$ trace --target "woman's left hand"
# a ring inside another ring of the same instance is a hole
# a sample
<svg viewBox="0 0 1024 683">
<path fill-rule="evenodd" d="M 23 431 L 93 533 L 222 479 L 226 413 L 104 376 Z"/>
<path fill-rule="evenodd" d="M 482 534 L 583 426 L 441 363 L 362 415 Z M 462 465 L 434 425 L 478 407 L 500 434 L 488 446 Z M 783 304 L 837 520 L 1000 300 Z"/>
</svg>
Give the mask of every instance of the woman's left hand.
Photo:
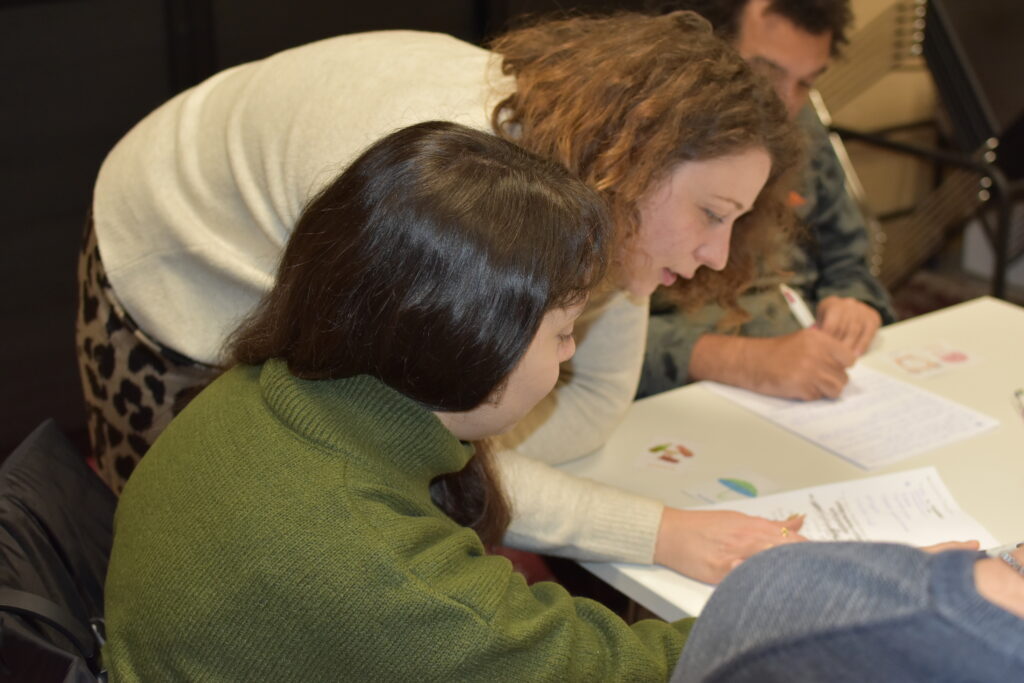
<svg viewBox="0 0 1024 683">
<path fill-rule="evenodd" d="M 880 314 L 872 307 L 856 299 L 846 297 L 828 296 L 817 305 L 817 327 L 837 339 L 859 356 L 867 350 L 882 322 Z"/>
<path fill-rule="evenodd" d="M 733 511 L 710 511 L 684 510 L 666 507 L 663 513 L 654 558 L 656 563 L 664 565 L 692 578 L 709 583 L 718 583 L 734 568 L 747 558 L 763 550 L 782 544 L 806 541 L 798 532 L 803 523 L 803 516 L 794 516 L 784 521 L 774 521 Z"/>
</svg>

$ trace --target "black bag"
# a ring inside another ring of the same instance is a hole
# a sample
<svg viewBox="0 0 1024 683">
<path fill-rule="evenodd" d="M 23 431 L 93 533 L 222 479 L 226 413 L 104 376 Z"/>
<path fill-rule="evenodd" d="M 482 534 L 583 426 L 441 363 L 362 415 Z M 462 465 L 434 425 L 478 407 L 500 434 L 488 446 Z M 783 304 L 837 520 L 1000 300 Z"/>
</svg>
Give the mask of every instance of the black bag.
<svg viewBox="0 0 1024 683">
<path fill-rule="evenodd" d="M 112 526 L 116 497 L 85 462 L 50 419 L 41 425 L 0 465 L 0 681 L 94 681 L 100 678 L 99 647 L 102 643 L 103 586 L 112 542 Z"/>
</svg>

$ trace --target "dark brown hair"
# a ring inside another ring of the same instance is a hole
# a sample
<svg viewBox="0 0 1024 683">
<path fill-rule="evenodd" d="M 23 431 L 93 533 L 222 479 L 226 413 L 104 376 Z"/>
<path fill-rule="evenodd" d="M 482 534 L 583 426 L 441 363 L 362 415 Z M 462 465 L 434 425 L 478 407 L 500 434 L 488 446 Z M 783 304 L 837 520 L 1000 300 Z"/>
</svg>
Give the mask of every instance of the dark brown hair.
<svg viewBox="0 0 1024 683">
<path fill-rule="evenodd" d="M 849 0 L 771 0 L 766 7 L 767 11 L 781 16 L 808 33 L 816 36 L 831 31 L 831 56 L 839 56 L 843 46 L 849 42 L 846 33 L 852 23 L 853 15 Z M 751 0 L 655 0 L 647 5 L 662 12 L 685 10 L 694 11 L 710 21 L 719 35 L 728 40 L 735 40 L 739 31 L 740 16 Z"/>
<path fill-rule="evenodd" d="M 784 205 L 800 155 L 800 140 L 776 94 L 727 44 L 712 34 L 709 23 L 692 12 L 680 12 L 659 16 L 625 13 L 599 17 L 575 17 L 518 29 L 494 41 L 491 48 L 501 55 L 503 72 L 515 76 L 517 90 L 498 105 L 492 115 L 492 126 L 503 136 L 544 157 L 560 161 L 606 198 L 617 230 L 616 265 L 622 277 L 626 259 L 622 258 L 639 226 L 638 202 L 679 163 L 720 157 L 760 147 L 772 158 L 772 173 L 752 212 L 737 221 L 728 265 L 721 273 L 702 269 L 695 282 L 677 284 L 673 291 L 680 304 L 693 308 L 713 298 L 741 316 L 736 296 L 752 282 L 758 270 L 770 264 L 795 223 Z"/>
<path fill-rule="evenodd" d="M 428 122 L 402 129 L 373 144 L 305 208 L 285 249 L 273 288 L 228 343 L 233 362 L 255 365 L 277 357 L 285 360 L 291 373 L 304 379 L 325 380 L 368 374 L 431 410 L 460 412 L 473 409 L 492 396 L 519 362 L 547 311 L 579 302 L 602 276 L 609 223 L 601 198 L 555 163 L 540 159 L 505 140 L 452 123 Z M 431 487 L 437 502 L 455 520 L 473 527 L 488 541 L 499 540 L 510 516 L 484 448 L 462 472 L 449 475 Z"/>
</svg>

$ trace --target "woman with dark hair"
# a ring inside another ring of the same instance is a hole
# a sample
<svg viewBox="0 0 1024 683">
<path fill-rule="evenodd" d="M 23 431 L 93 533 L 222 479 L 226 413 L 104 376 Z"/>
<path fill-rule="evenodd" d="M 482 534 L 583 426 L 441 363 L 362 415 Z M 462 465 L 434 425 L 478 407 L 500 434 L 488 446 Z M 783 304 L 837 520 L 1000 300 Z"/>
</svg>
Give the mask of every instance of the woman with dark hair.
<svg viewBox="0 0 1024 683">
<path fill-rule="evenodd" d="M 578 353 L 564 368 L 557 389 L 498 441 L 495 454 L 514 512 L 505 544 L 590 561 L 659 562 L 702 580 L 717 581 L 739 561 L 760 549 L 798 538 L 793 527 L 732 512 L 691 512 L 665 507 L 662 502 L 571 476 L 550 466 L 600 449 L 632 401 L 640 377 L 650 294 L 659 285 L 672 286 L 685 304 L 713 297 L 729 307 L 785 236 L 787 175 L 798 157 L 795 133 L 777 96 L 693 13 L 658 16 L 631 14 L 550 21 L 514 31 L 494 42 L 493 53 L 440 34 L 398 31 L 345 35 L 304 46 L 222 72 L 166 103 L 135 127 L 111 152 L 100 171 L 93 202 L 94 222 L 83 253 L 78 348 L 98 465 L 116 491 L 177 409 L 177 399 L 225 365 L 225 339 L 275 282 L 275 268 L 302 207 L 370 142 L 400 127 L 441 118 L 489 131 L 568 168 L 605 199 L 615 224 L 608 276 L 580 319 Z M 391 278 L 408 277 L 398 265 Z"/>
<path fill-rule="evenodd" d="M 666 680 L 691 623 L 642 622 L 630 627 L 598 603 L 570 596 L 556 584 L 527 585 L 505 558 L 485 555 L 482 540 L 500 540 L 509 515 L 483 452 L 465 443 L 498 433 L 523 417 L 556 383 L 559 366 L 574 354 L 573 323 L 602 274 L 611 228 L 600 198 L 562 168 L 495 137 L 451 123 L 428 122 L 397 131 L 370 147 L 304 209 L 281 261 L 274 287 L 232 338 L 234 366 L 198 395 L 158 439 L 131 479 L 119 504 L 106 593 L 107 642 L 102 655 L 113 680 Z"/>
</svg>

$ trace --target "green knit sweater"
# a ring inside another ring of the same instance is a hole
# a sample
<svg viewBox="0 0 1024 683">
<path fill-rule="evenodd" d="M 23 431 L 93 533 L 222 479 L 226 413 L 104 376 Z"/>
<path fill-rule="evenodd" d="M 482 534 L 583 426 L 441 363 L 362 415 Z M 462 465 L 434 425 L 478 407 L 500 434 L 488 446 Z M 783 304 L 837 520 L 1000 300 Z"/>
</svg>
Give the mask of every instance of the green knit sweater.
<svg viewBox="0 0 1024 683">
<path fill-rule="evenodd" d="M 164 432 L 130 479 L 117 510 L 114 545 L 106 587 L 107 643 L 102 653 L 113 680 L 365 680 L 381 681 L 542 680 L 635 681 L 668 679 L 692 622 L 642 621 L 630 627 L 599 603 L 570 596 L 556 583 L 527 584 L 505 558 L 486 555 L 477 534 L 451 521 L 431 502 L 428 486 L 433 477 L 462 468 L 472 454 L 431 413 L 370 377 L 310 382 L 294 378 L 279 361 L 259 367 L 236 367 L 214 382 Z"/>
</svg>

